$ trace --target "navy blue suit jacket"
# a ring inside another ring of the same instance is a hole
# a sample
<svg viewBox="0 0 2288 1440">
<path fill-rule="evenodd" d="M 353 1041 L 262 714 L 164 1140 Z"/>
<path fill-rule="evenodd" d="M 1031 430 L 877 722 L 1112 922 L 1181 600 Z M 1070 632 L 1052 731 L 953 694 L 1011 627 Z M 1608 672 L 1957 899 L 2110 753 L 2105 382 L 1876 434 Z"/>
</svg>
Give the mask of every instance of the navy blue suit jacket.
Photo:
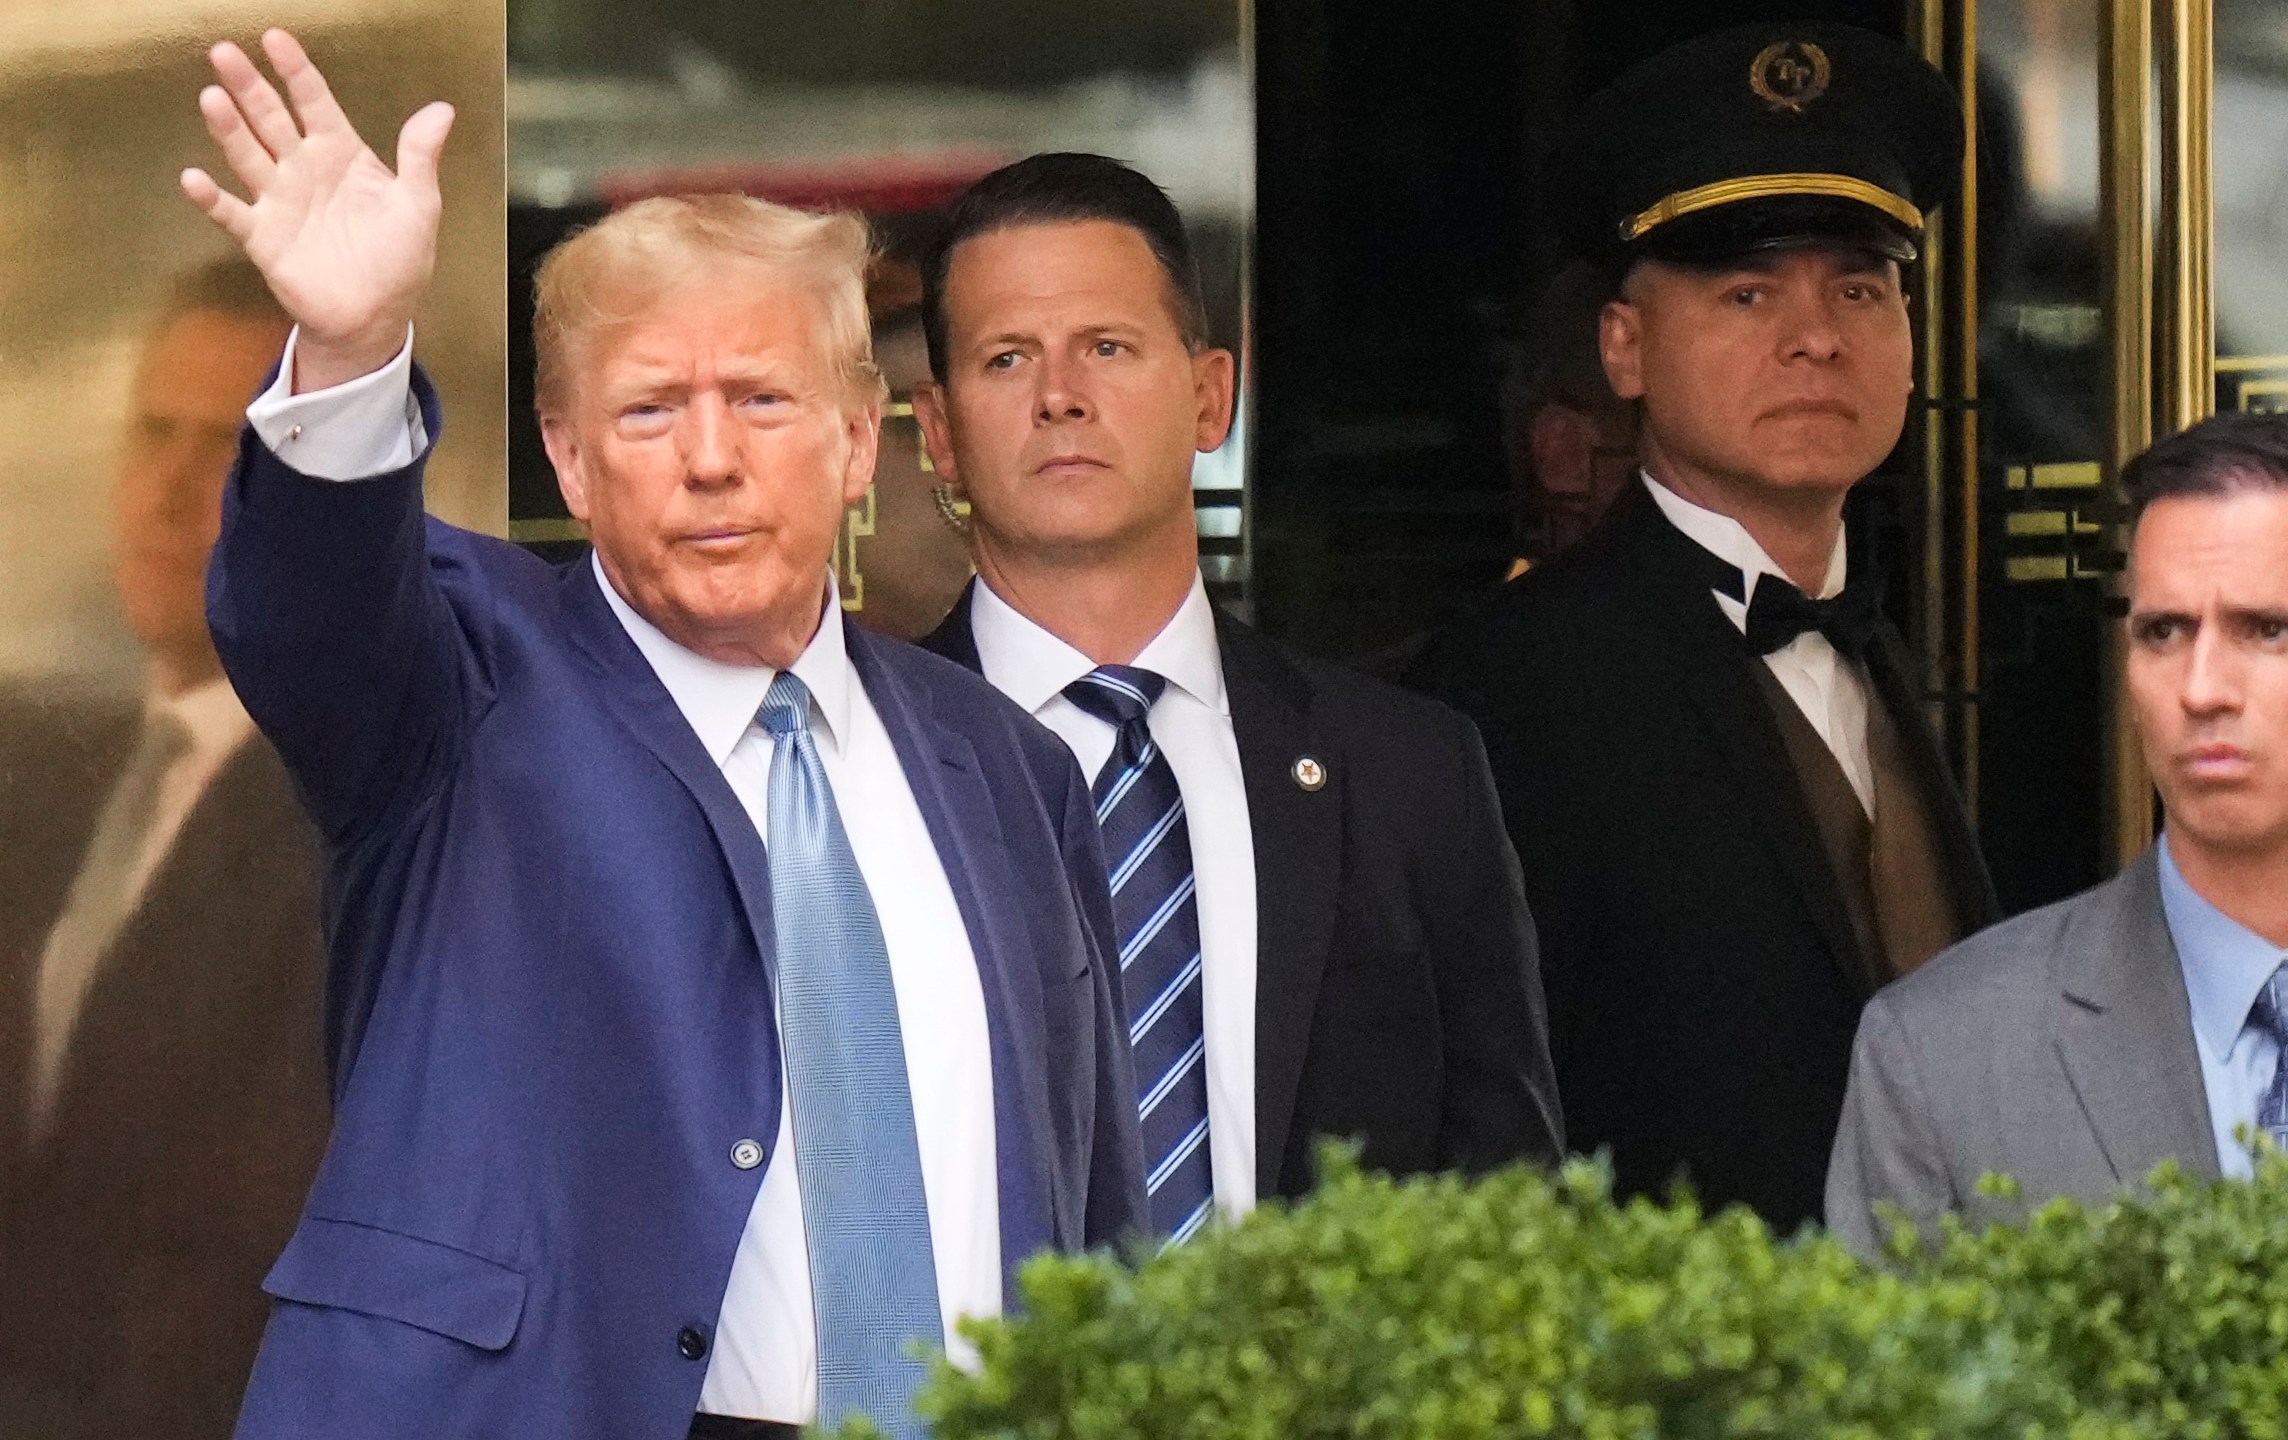
<svg viewBox="0 0 2288 1440">
<path fill-rule="evenodd" d="M 248 433 L 229 489 L 209 580 L 209 616 L 233 683 L 280 752 L 329 845 L 327 1035 L 337 1126 L 301 1223 L 264 1287 L 277 1299 L 238 1427 L 241 1439 L 672 1440 L 688 1429 L 726 1281 L 764 1171 L 732 1163 L 741 1140 L 770 1155 L 782 1113 L 766 856 L 752 822 L 615 616 L 586 560 L 553 569 L 516 547 L 424 519 L 419 461 L 400 473 L 344 484 L 297 475 Z M 962 913 L 986 997 L 994 1087 L 1002 1259 L 1007 1276 L 1032 1252 L 1113 1242 L 1144 1216 L 1135 1112 L 1102 862 L 1087 788 L 1063 745 L 970 672 L 851 627 L 847 651 L 895 746 Z M 433 393 L 416 379 L 431 434 L 439 429 Z"/>
</svg>

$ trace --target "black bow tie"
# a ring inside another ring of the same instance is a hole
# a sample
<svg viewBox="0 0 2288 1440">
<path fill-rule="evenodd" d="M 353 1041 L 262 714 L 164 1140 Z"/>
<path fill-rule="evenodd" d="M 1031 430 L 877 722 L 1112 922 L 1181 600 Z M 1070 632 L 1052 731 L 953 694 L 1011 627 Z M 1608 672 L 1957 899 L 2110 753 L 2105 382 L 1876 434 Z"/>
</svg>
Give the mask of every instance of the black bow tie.
<svg viewBox="0 0 2288 1440">
<path fill-rule="evenodd" d="M 1783 578 L 1765 573 L 1757 579 L 1746 619 L 1745 633 L 1749 646 L 1757 655 L 1768 655 L 1786 646 L 1803 634 L 1814 630 L 1826 637 L 1839 653 L 1854 660 L 1862 659 L 1873 637 L 1878 620 L 1874 596 L 1875 587 L 1869 584 L 1847 584 L 1842 592 L 1830 599 L 1814 600 Z"/>
</svg>

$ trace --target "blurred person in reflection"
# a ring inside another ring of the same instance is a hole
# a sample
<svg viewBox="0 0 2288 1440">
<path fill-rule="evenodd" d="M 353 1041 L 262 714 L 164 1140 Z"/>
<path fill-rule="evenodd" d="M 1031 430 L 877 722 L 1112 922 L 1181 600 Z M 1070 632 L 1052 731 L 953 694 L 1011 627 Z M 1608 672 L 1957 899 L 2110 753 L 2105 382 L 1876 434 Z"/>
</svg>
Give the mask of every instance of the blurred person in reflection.
<svg viewBox="0 0 2288 1440">
<path fill-rule="evenodd" d="M 142 704 L 108 704 L 55 687 L 0 696 L 0 1091 L 0 1435 L 45 1439 L 130 1433 L 217 1440 L 229 1433 L 268 1307 L 259 1280 L 290 1232 L 324 1143 L 328 1111 L 322 1059 L 316 843 L 276 753 L 258 734 L 223 675 L 203 615 L 204 573 L 246 404 L 284 341 L 289 324 L 257 271 L 240 258 L 195 271 L 178 282 L 141 348 L 113 504 L 113 575 L 125 614 L 149 661 Z"/>
<path fill-rule="evenodd" d="M 872 493 L 872 530 L 859 536 L 853 552 L 863 603 L 852 610 L 853 618 L 882 634 L 917 641 L 941 621 L 973 575 L 957 512 L 950 511 L 914 424 L 902 417 L 894 423 L 885 420 Z M 912 264 L 887 257 L 877 260 L 869 285 L 875 359 L 894 404 L 901 396 L 909 402 L 916 386 L 929 378 L 919 309 L 919 280 Z"/>
<path fill-rule="evenodd" d="M 1210 344 L 1193 256 L 1178 211 L 1148 178 L 1100 156 L 1048 153 L 985 176 L 956 203 L 923 268 L 932 381 L 915 402 L 939 475 L 968 499 L 978 579 L 926 645 L 978 671 L 1065 740 L 1095 782 L 1134 1042 L 1153 1228 L 1177 1241 L 1266 1197 L 1305 1194 L 1322 1136 L 1358 1139 L 1366 1164 L 1401 1172 L 1487 1168 L 1561 1153 L 1559 1111 L 1548 1065 L 1532 926 L 1475 730 L 1446 706 L 1296 656 L 1210 604 L 1200 573 L 1191 480 L 1194 455 L 1222 444 L 1233 410 L 1234 356 Z"/>
<path fill-rule="evenodd" d="M 1953 190 L 1963 152 L 1958 98 L 1935 68 L 1894 40 L 1848 26 L 1787 22 L 1720 30 L 1650 57 L 1584 103 L 1555 154 L 1575 251 L 1604 267 L 1613 287 L 1600 315 L 1600 355 L 1614 392 L 1637 406 L 1640 471 L 1589 536 L 1435 640 L 1408 677 L 1472 716 L 1483 732 L 1540 929 L 1558 1081 L 1575 1145 L 1609 1150 L 1622 1193 L 1662 1192 L 1682 1173 L 1711 1205 L 1744 1203 L 1783 1232 L 1818 1217 L 1858 1012 L 1875 990 L 1990 919 L 1995 905 L 1973 834 L 1924 720 L 1912 659 L 1880 611 L 1880 580 L 1845 525 L 1846 498 L 1898 445 L 1913 389 L 1913 334 L 1900 269 L 1918 255 L 1926 211 Z"/>
<path fill-rule="evenodd" d="M 757 1440 L 866 1412 L 891 1437 L 919 1434 L 911 1396 L 959 1317 L 999 1313 L 1018 1267 L 1037 1250 L 1113 1243 L 1142 1221 L 1135 1110 L 1102 860 L 1086 785 L 1066 750 L 974 674 L 844 622 L 829 564 L 846 509 L 873 476 L 882 393 L 865 323 L 863 223 L 730 195 L 642 201 L 558 246 L 535 279 L 536 398 L 551 464 L 594 549 L 563 567 L 422 516 L 420 479 L 441 414 L 412 353 L 411 322 L 435 263 L 447 106 L 425 106 L 401 130 L 394 174 L 359 138 L 300 45 L 276 29 L 262 39 L 292 106 L 235 45 L 218 44 L 200 110 L 248 200 L 186 171 L 185 194 L 245 247 L 297 323 L 274 384 L 252 404 L 208 583 L 209 615 L 227 672 L 282 755 L 328 843 L 329 1025 L 339 1120 L 302 1220 L 265 1285 L 277 1300 L 239 1419 L 240 1440 Z"/>
<path fill-rule="evenodd" d="M 1554 274 L 1535 294 L 1506 343 L 1501 386 L 1504 443 L 1514 490 L 1518 551 L 1505 579 L 1565 552 L 1581 540 L 1636 476 L 1635 410 L 1613 393 L 1600 360 L 1598 330 L 1608 286 L 1596 267 L 1576 261 Z"/>
<path fill-rule="evenodd" d="M 2125 690 L 2167 818 L 2162 836 L 2113 880 L 1983 932 L 1877 995 L 1863 1017 L 1829 1178 L 1828 1220 L 1836 1233 L 1866 1255 L 1880 1252 L 1887 1231 L 1875 1209 L 1892 1205 L 1925 1229 L 1943 1212 L 2007 1219 L 2058 1195 L 2099 1202 L 2171 1159 L 2199 1178 L 2250 1173 L 2242 1129 L 2288 1147 L 2288 722 L 2288 416 L 2221 415 L 2155 444 L 2122 475 L 2134 516 Z M 1980 1196 L 1976 1187 L 1989 1171 L 2017 1179 L 2017 1199 Z"/>
</svg>

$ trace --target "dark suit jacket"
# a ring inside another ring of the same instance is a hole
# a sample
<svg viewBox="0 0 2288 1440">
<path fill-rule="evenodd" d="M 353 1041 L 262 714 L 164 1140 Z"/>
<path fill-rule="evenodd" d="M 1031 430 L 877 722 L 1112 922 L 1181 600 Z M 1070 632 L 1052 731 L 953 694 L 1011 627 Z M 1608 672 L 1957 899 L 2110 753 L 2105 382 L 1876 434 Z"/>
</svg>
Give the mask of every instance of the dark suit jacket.
<svg viewBox="0 0 2288 1440">
<path fill-rule="evenodd" d="M 1443 706 L 1297 656 L 1221 613 L 1217 633 L 1248 805 L 1256 872 L 1258 953 L 1256 1076 L 1257 1193 L 1296 1198 L 1310 1189 L 1317 1140 L 1331 1135 L 1361 1140 L 1364 1163 L 1396 1173 L 1491 1168 L 1522 1157 L 1551 1162 L 1563 1151 L 1559 1103 L 1550 1070 L 1535 942 L 1515 859 L 1501 830 L 1481 745 L 1469 723 Z M 924 646 L 977 670 L 968 591 Z M 1306 792 L 1292 773 L 1304 755 L 1325 766 L 1324 788 Z"/>
<path fill-rule="evenodd" d="M 108 793 L 135 742 L 135 709 L 62 697 L 0 699 L 0 1057 L 0 1333 L 0 1434 L 53 1440 L 137 1433 L 217 1440 L 229 1435 L 269 1307 L 259 1282 L 291 1231 L 323 1146 L 329 1120 L 319 1034 L 322 946 L 318 926 L 316 841 L 272 748 L 255 736 L 226 761 L 194 808 L 106 960 L 77 1020 L 52 1120 L 37 1147 L 28 1141 L 24 1089 L 39 962 Z"/>
<path fill-rule="evenodd" d="M 2098 1203 L 2139 1184 L 2165 1159 L 2206 1180 L 2222 1170 L 2182 966 L 2163 908 L 2157 854 L 2150 849 L 2114 878 L 2064 901 L 2015 918 L 1960 944 L 1878 994 L 1861 1019 L 1847 1100 L 1829 1175 L 1828 1218 L 1835 1234 L 1866 1256 L 1880 1253 L 1887 1230 L 1872 1213 L 1879 1203 L 1898 1206 L 1928 1238 L 1939 1214 L 1962 1211 L 1975 1223 L 2015 1220 L 2056 1196 Z M 1981 1196 L 1978 1183 L 1988 1172 L 2009 1175 L 2020 1183 L 2016 1196 Z"/>
<path fill-rule="evenodd" d="M 768 863 L 755 826 L 609 605 L 586 558 L 553 569 L 517 547 L 422 518 L 420 461 L 395 474 L 342 484 L 297 475 L 248 433 L 229 487 L 207 595 L 219 651 L 250 711 L 279 748 L 330 845 L 328 1034 L 339 1122 L 302 1221 L 266 1285 L 278 1299 L 239 1421 L 242 1440 L 678 1440 L 690 1424 L 733 1258 L 767 1167 L 740 1169 L 742 1140 L 770 1155 L 783 1111 Z M 994 1083 L 1001 1259 L 1009 1276 L 1034 1251 L 1113 1242 L 1144 1215 L 1134 1092 L 1110 942 L 1110 908 L 1090 795 L 1068 751 L 979 678 L 908 646 L 845 626 L 850 662 L 888 732 L 962 914 L 984 994 Z M 416 376 L 429 434 L 439 433 L 434 393 Z"/>
<path fill-rule="evenodd" d="M 1821 1214 L 1824 1175 L 1867 975 L 1843 900 L 1755 673 L 1761 664 L 1710 594 L 1710 555 L 1672 526 L 1640 484 L 1575 551 L 1514 581 L 1483 610 L 1436 639 L 1408 678 L 1475 718 L 1484 736 L 1541 933 L 1555 1063 L 1574 1145 L 1587 1152 L 1608 1148 L 1623 1192 L 1660 1191 L 1681 1170 L 1711 1203 L 1746 1202 L 1783 1230 Z M 1937 828 L 1957 910 L 1971 929 L 1992 919 L 1995 907 L 1977 847 L 1918 712 L 1901 646 L 1888 629 L 1866 667 L 1874 699 L 1891 713 Z"/>
</svg>

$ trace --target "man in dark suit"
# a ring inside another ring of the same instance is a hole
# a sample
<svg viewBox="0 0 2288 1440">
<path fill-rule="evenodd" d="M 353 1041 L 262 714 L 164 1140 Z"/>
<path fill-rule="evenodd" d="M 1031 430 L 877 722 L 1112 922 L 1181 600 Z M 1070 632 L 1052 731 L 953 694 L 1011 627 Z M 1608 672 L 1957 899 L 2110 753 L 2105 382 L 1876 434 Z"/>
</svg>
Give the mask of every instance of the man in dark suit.
<svg viewBox="0 0 2288 1440">
<path fill-rule="evenodd" d="M 1845 539 L 1844 497 L 1898 442 L 1912 384 L 1912 338 L 1899 273 L 1922 237 L 1922 210 L 1950 191 L 1962 151 L 1955 97 L 1935 70 L 1890 40 L 1842 27 L 1785 23 L 1707 35 L 1648 60 L 1589 101 L 1558 151 L 1577 249 L 1608 267 L 1616 292 L 1601 314 L 1600 350 L 1615 392 L 1639 407 L 1643 476 L 1577 550 L 1519 580 L 1432 645 L 1410 676 L 1479 722 L 1540 927 L 1557 1072 L 1576 1146 L 1609 1150 L 1623 1192 L 1659 1191 L 1682 1172 L 1710 1203 L 1746 1202 L 1783 1230 L 1817 1216 L 1857 1013 L 1875 988 L 1991 918 L 1993 903 L 1974 842 L 1922 721 L 1901 642 L 1876 612 L 1876 581 Z"/>
<path fill-rule="evenodd" d="M 2166 804 L 2166 833 L 2118 876 L 2082 894 L 1987 930 L 1879 994 L 1864 1014 L 1828 1183 L 1828 1220 L 1836 1233 L 1866 1255 L 1881 1252 L 1887 1233 L 1876 1207 L 1891 1206 L 1924 1229 L 1946 1212 L 2010 1220 L 2059 1195 L 2097 1203 L 2142 1181 L 2165 1159 L 2202 1178 L 2251 1173 L 2250 1139 L 2288 1145 L 2288 806 L 2288 415 L 2223 414 L 2159 442 L 2124 470 L 2134 521 L 2125 694 L 2137 717 L 2148 769 Z M 1995 1172 L 2019 1182 L 2014 1196 L 1980 1194 L 1980 1179 Z"/>
<path fill-rule="evenodd" d="M 237 259 L 184 276 L 153 324 L 135 375 L 127 438 L 113 495 L 114 576 L 125 613 L 149 660 L 141 705 L 49 685 L 0 697 L 0 1056 L 0 1364 L 0 1433 L 56 1440 L 127 1432 L 216 1440 L 229 1434 L 268 1308 L 259 1280 L 290 1232 L 324 1143 L 328 1119 L 321 1046 L 316 842 L 275 753 L 258 735 L 222 674 L 203 617 L 203 574 L 244 409 L 289 328 L 256 270 Z"/>
<path fill-rule="evenodd" d="M 437 166 L 452 112 L 428 106 L 405 124 L 394 176 L 357 137 L 299 45 L 276 30 L 263 37 L 293 110 L 237 47 L 219 44 L 201 110 L 251 202 L 190 171 L 183 188 L 255 258 L 297 325 L 274 384 L 252 405 L 209 582 L 209 614 L 226 668 L 293 775 L 328 844 L 329 1006 L 338 1125 L 300 1225 L 265 1285 L 277 1300 L 238 1427 L 242 1440 L 411 1436 L 530 1440 L 781 1436 L 864 1411 L 892 1436 L 916 1436 L 920 1352 L 946 1345 L 960 1316 L 996 1313 L 1030 1253 L 1114 1242 L 1142 1221 L 1135 1113 L 1100 849 L 1085 784 L 1065 750 L 973 674 L 843 622 L 828 562 L 845 510 L 872 476 L 882 395 L 864 321 L 864 226 L 733 196 L 646 200 L 559 246 L 536 277 L 537 402 L 552 464 L 594 551 L 554 570 L 513 546 L 422 519 L 421 464 L 440 419 L 408 337 L 437 243 Z"/>
<path fill-rule="evenodd" d="M 1101 156 L 1039 155 L 983 178 L 956 204 L 924 263 L 924 307 L 934 382 L 917 390 L 917 410 L 940 476 L 968 499 L 978 579 L 926 645 L 977 670 L 1065 739 L 1095 781 L 1124 963 L 1155 1228 L 1177 1240 L 1264 1197 L 1304 1193 L 1322 1136 L 1356 1138 L 1367 1164 L 1404 1172 L 1553 1159 L 1561 1149 L 1558 1102 L 1550 1079 L 1531 925 L 1475 732 L 1452 710 L 1293 655 L 1210 605 L 1199 575 L 1190 481 L 1193 454 L 1220 446 L 1231 416 L 1233 356 L 1208 344 L 1197 278 L 1180 217 L 1150 180 Z"/>
</svg>

